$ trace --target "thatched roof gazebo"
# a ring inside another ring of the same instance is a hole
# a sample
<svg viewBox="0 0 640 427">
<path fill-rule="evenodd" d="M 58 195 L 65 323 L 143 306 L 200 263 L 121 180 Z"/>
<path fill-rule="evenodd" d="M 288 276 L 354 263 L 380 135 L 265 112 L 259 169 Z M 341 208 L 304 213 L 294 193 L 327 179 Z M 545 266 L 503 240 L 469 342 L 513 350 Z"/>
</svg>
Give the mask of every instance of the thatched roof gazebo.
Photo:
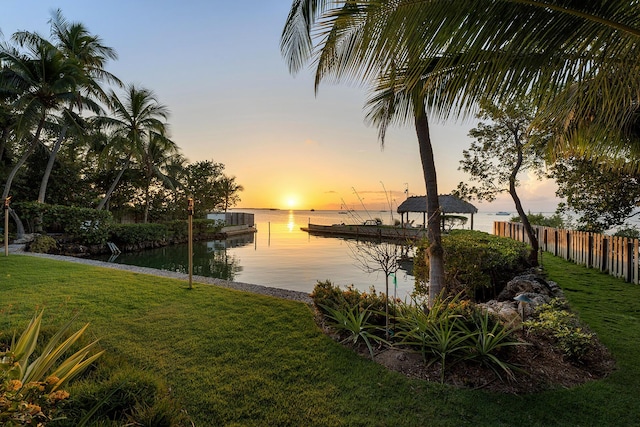
<svg viewBox="0 0 640 427">
<path fill-rule="evenodd" d="M 478 212 L 477 208 L 473 205 L 453 195 L 439 195 L 438 198 L 442 214 L 471 214 L 471 221 L 470 228 L 473 229 L 473 215 Z M 423 212 L 423 228 L 426 228 L 426 217 L 427 205 L 426 196 L 410 196 L 398 206 L 397 211 L 401 216 L 401 221 L 403 228 L 405 223 L 404 215 L 407 214 L 407 221 L 408 223 L 409 213 L 414 212 Z"/>
</svg>

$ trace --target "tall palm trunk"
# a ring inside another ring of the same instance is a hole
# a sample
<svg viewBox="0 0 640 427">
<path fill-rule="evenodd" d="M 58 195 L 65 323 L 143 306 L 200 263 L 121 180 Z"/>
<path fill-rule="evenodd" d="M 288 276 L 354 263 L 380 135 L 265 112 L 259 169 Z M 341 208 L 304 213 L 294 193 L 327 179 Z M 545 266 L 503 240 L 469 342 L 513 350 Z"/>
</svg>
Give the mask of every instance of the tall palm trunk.
<svg viewBox="0 0 640 427">
<path fill-rule="evenodd" d="M 430 308 L 444 287 L 444 254 L 441 239 L 441 215 L 438 197 L 436 169 L 429 129 L 429 125 L 423 100 L 415 100 L 414 104 L 415 114 L 415 124 L 427 194 L 427 235 L 429 242 L 429 247 L 427 253 L 429 269 L 429 306 Z"/>
<path fill-rule="evenodd" d="M 44 203 L 45 199 L 46 191 L 48 184 L 49 178 L 54 165 L 58 153 L 65 138 L 68 126 L 64 126 L 61 131 L 59 136 L 50 154 L 47 165 L 44 172 L 40 187 L 37 201 L 40 203 Z"/>
<path fill-rule="evenodd" d="M 96 208 L 96 210 L 102 210 L 105 206 L 122 177 L 125 171 L 127 170 L 130 163 L 130 157 L 128 157 L 125 163 L 112 183 L 110 187 L 104 197 Z"/>
<path fill-rule="evenodd" d="M 44 126 L 45 120 L 45 115 L 43 114 L 33 139 L 30 145 L 11 171 L 6 181 L 2 196 L 3 202 L 9 195 L 13 180 L 18 171 L 24 164 L 28 158 L 34 151 L 39 142 L 41 132 Z M 17 239 L 22 239 L 25 234 L 24 225 L 13 209 L 10 209 L 9 212 L 16 225 L 16 235 Z"/>
<path fill-rule="evenodd" d="M 149 221 L 148 220 L 150 205 L 150 194 L 151 178 L 148 178 L 146 183 L 145 194 L 145 205 L 143 221 L 145 224 Z"/>
<path fill-rule="evenodd" d="M 45 121 L 45 117 L 44 114 L 39 123 L 34 137 L 31 143 L 27 149 L 19 160 L 13 168 L 7 178 L 2 196 L 2 200 L 6 199 L 8 196 L 11 188 L 12 182 L 19 169 L 22 167 L 28 158 L 34 151 L 39 142 L 41 132 L 43 128 Z"/>
</svg>

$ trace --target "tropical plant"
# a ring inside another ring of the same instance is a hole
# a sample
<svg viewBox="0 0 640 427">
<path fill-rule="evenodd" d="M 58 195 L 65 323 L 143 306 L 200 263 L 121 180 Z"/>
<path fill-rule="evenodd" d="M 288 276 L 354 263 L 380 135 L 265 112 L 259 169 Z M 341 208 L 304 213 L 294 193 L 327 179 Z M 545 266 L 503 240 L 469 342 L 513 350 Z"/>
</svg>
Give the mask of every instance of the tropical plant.
<svg viewBox="0 0 640 427">
<path fill-rule="evenodd" d="M 440 362 L 440 381 L 444 383 L 446 369 L 456 362 L 463 360 L 468 351 L 469 345 L 468 340 L 472 334 L 460 326 L 462 315 L 456 311 L 456 307 L 459 296 L 451 298 L 438 298 L 432 303 L 430 308 L 425 310 L 417 304 L 407 305 L 400 309 L 397 319 L 398 324 L 396 336 L 399 345 L 417 349 L 422 356 L 424 363 L 429 366 L 436 362 Z"/>
<path fill-rule="evenodd" d="M 43 425 L 55 411 L 55 405 L 69 396 L 62 388 L 85 370 L 103 354 L 104 350 L 91 354 L 96 348 L 98 341 L 94 341 L 69 356 L 64 356 L 79 340 L 88 327 L 88 324 L 66 338 L 73 323 L 73 319 L 60 328 L 42 349 L 39 356 L 32 361 L 39 337 L 44 309 L 36 313 L 16 342 L 14 338 L 8 348 L 0 353 L 0 419 L 3 425 L 37 425 Z"/>
<path fill-rule="evenodd" d="M 166 138 L 167 127 L 164 121 L 169 115 L 167 107 L 159 103 L 154 93 L 148 89 L 140 88 L 130 84 L 126 89 L 126 94 L 123 102 L 113 90 L 108 94 L 110 110 L 113 116 L 100 116 L 95 118 L 95 123 L 110 131 L 109 147 L 120 160 L 121 168 L 105 195 L 97 207 L 98 211 L 103 209 L 118 184 L 124 173 L 130 166 L 132 160 L 143 161 L 144 154 L 149 143 L 155 136 Z"/>
<path fill-rule="evenodd" d="M 244 187 L 236 182 L 236 176 L 225 176 L 223 175 L 221 179 L 218 180 L 218 188 L 221 195 L 222 201 L 222 209 L 225 213 L 230 208 L 236 205 L 240 200 L 238 193 L 244 190 Z"/>
<path fill-rule="evenodd" d="M 503 349 L 519 345 L 528 345 L 527 343 L 514 339 L 514 332 L 518 329 L 513 327 L 510 328 L 496 320 L 491 318 L 488 311 L 485 310 L 481 312 L 477 311 L 473 314 L 473 322 L 468 330 L 470 333 L 470 339 L 473 343 L 470 347 L 471 352 L 467 359 L 476 361 L 490 368 L 500 379 L 503 372 L 509 380 L 514 378 L 514 370 L 522 370 L 500 358 L 498 353 Z"/>
<path fill-rule="evenodd" d="M 326 317 L 331 320 L 330 326 L 337 331 L 346 333 L 346 337 L 342 342 L 350 341 L 354 345 L 361 341 L 365 343 L 373 361 L 374 357 L 372 342 L 387 343 L 384 339 L 376 335 L 373 331 L 379 329 L 376 325 L 369 323 L 369 319 L 372 313 L 368 307 L 363 308 L 358 305 L 341 307 L 337 309 L 329 306 L 322 306 L 326 313 Z"/>
<path fill-rule="evenodd" d="M 595 336 L 587 327 L 582 324 L 577 316 L 573 313 L 558 299 L 554 299 L 550 303 L 539 306 L 534 314 L 532 319 L 525 321 L 524 325 L 529 333 L 536 333 L 541 332 L 552 337 L 556 342 L 558 347 L 564 354 L 568 358 L 580 361 L 592 347 Z"/>
<path fill-rule="evenodd" d="M 52 17 L 49 22 L 51 26 L 51 35 L 56 46 L 68 60 L 77 61 L 83 70 L 83 79 L 78 86 L 75 100 L 65 108 L 62 109 L 61 128 L 55 144 L 51 148 L 49 159 L 43 175 L 38 196 L 38 201 L 44 203 L 48 181 L 57 155 L 66 136 L 69 128 L 80 128 L 83 121 L 73 110 L 77 108 L 81 114 L 84 107 L 88 108 L 95 113 L 101 112 L 101 108 L 95 103 L 93 99 L 105 100 L 105 95 L 99 83 L 105 81 L 120 85 L 121 83 L 115 76 L 104 69 L 107 59 L 116 59 L 117 55 L 113 49 L 102 44 L 101 38 L 91 34 L 82 23 L 69 23 L 58 9 L 52 13 Z"/>
</svg>

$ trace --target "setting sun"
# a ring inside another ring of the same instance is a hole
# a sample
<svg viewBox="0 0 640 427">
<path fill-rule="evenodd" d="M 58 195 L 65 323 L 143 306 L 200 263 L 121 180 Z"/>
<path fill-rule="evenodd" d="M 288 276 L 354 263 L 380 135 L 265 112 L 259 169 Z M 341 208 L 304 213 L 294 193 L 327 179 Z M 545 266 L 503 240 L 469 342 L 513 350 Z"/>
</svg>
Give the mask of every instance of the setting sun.
<svg viewBox="0 0 640 427">
<path fill-rule="evenodd" d="M 295 197 L 289 196 L 286 200 L 287 207 L 291 209 L 292 209 L 298 206 L 297 200 Z"/>
</svg>

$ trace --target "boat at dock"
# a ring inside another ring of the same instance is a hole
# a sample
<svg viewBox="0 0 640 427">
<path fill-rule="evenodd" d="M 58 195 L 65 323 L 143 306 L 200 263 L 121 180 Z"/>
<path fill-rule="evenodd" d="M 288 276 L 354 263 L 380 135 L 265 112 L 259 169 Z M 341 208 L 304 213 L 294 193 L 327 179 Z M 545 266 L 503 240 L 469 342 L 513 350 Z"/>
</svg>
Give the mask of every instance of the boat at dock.
<svg viewBox="0 0 640 427">
<path fill-rule="evenodd" d="M 305 227 L 301 227 L 301 230 L 314 235 L 337 237 L 370 238 L 389 240 L 414 240 L 426 237 L 427 231 L 423 228 L 386 226 L 380 225 L 353 225 L 341 224 L 327 225 L 309 224 Z"/>
</svg>

